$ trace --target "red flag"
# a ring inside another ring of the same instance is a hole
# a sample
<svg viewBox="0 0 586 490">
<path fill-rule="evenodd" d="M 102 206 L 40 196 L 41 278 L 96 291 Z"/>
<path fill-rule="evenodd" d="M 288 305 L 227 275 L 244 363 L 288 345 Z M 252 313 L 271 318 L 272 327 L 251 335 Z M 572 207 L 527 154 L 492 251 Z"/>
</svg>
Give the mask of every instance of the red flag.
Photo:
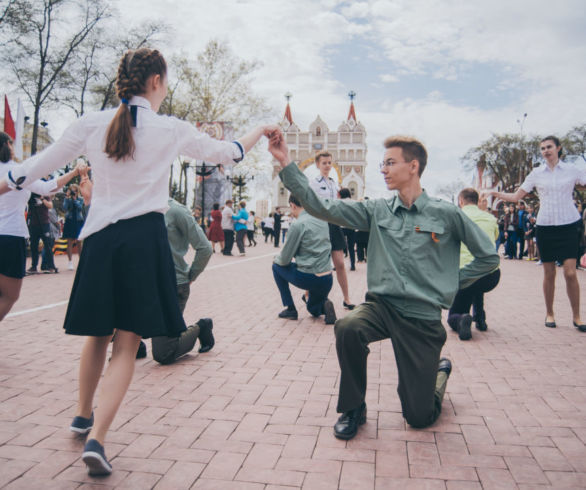
<svg viewBox="0 0 586 490">
<path fill-rule="evenodd" d="M 4 122 L 4 132 L 8 134 L 13 140 L 16 138 L 16 133 L 14 121 L 11 115 L 10 109 L 7 97 L 5 94 Z"/>
</svg>

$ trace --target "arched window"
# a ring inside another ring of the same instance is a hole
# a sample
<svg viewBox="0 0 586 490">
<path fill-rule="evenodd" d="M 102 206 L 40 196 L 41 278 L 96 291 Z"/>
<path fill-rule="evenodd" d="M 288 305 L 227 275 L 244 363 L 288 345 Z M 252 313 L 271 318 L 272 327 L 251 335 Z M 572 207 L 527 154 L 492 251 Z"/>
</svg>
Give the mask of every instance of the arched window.
<svg viewBox="0 0 586 490">
<path fill-rule="evenodd" d="M 321 129 L 322 128 L 318 127 L 316 129 L 316 136 L 321 136 Z"/>
</svg>

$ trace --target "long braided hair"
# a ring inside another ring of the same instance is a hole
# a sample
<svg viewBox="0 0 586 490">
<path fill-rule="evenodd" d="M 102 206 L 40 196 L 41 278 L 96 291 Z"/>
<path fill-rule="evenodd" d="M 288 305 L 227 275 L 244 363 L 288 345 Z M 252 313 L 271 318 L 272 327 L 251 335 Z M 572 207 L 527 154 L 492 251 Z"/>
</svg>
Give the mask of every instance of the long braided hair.
<svg viewBox="0 0 586 490">
<path fill-rule="evenodd" d="M 157 74 L 162 77 L 166 76 L 167 68 L 165 60 L 158 50 L 152 50 L 145 47 L 134 51 L 130 50 L 121 58 L 116 81 L 117 95 L 123 101 L 107 129 L 106 142 L 104 151 L 111 158 L 117 161 L 134 155 L 135 145 L 132 130 L 133 122 L 128 106 L 128 101 L 132 96 L 144 94 L 146 90 L 146 82 L 151 75 Z"/>
</svg>

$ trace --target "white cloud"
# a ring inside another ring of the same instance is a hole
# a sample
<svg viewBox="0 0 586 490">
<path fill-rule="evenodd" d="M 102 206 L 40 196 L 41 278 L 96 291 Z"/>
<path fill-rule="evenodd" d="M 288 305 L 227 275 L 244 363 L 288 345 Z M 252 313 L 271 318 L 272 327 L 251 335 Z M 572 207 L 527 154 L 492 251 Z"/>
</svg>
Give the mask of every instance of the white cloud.
<svg viewBox="0 0 586 490">
<path fill-rule="evenodd" d="M 389 83 L 395 83 L 399 81 L 399 78 L 396 76 L 392 74 L 381 74 L 380 77 L 379 77 L 382 82 Z"/>
</svg>

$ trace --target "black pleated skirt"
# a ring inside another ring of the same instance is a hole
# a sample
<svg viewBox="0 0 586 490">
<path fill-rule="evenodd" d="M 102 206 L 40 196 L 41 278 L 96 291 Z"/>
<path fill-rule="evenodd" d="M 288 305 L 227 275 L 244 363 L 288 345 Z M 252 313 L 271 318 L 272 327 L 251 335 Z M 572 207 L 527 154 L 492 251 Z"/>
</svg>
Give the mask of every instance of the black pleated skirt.
<svg viewBox="0 0 586 490">
<path fill-rule="evenodd" d="M 119 221 L 89 236 L 85 240 L 67 310 L 64 326 L 67 335 L 102 336 L 110 335 L 117 329 L 133 332 L 145 338 L 160 336 L 178 337 L 186 328 L 178 303 L 175 272 L 167 236 L 163 213 L 152 212 L 138 217 Z"/>
<path fill-rule="evenodd" d="M 544 262 L 551 262 L 558 261 L 563 263 L 564 259 L 573 258 L 578 259 L 579 249 L 579 221 L 573 223 L 556 226 L 536 226 L 536 239 L 541 261 Z"/>
</svg>

